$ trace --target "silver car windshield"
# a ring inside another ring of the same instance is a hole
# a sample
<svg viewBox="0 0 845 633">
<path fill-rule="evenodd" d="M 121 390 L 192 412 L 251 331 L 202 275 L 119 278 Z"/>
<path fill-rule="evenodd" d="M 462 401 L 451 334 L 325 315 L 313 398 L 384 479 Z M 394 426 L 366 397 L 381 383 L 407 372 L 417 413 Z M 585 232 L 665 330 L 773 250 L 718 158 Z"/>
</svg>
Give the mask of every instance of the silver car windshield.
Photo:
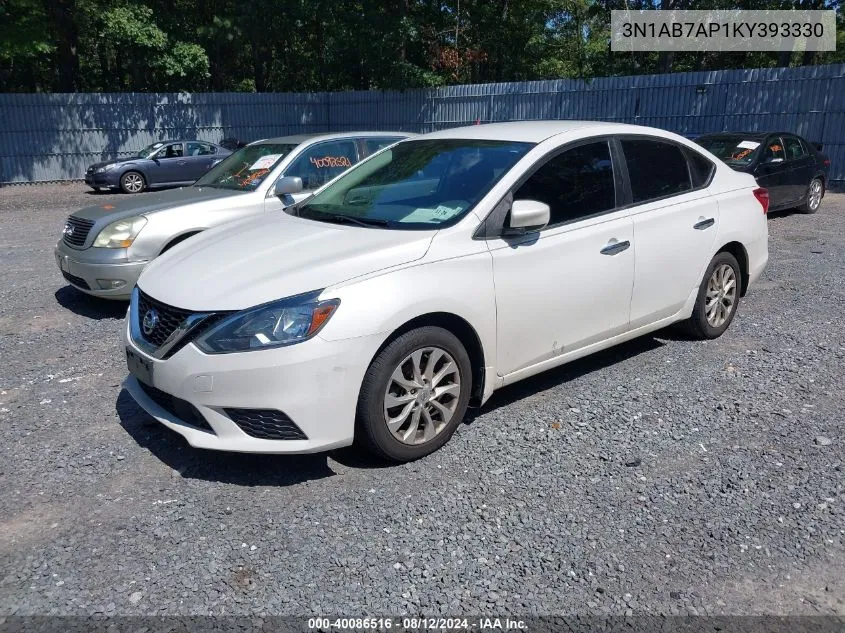
<svg viewBox="0 0 845 633">
<path fill-rule="evenodd" d="M 292 151 L 296 148 L 298 144 L 260 143 L 245 147 L 230 155 L 196 182 L 193 186 L 249 191 L 256 189 L 272 170 Z"/>
<path fill-rule="evenodd" d="M 289 213 L 321 221 L 400 229 L 435 229 L 455 223 L 469 211 L 533 145 L 528 143 L 472 139 L 427 139 L 403 141 L 353 168 L 305 203 L 291 208 Z"/>
</svg>

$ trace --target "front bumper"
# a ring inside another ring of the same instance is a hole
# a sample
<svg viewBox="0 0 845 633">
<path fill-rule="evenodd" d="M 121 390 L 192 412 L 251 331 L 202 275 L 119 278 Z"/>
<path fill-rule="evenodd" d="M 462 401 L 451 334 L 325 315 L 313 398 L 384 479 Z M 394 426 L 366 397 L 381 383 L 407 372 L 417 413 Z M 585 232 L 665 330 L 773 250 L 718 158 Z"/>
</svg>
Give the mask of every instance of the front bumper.
<svg viewBox="0 0 845 633">
<path fill-rule="evenodd" d="M 130 375 L 122 385 L 141 407 L 161 423 L 185 437 L 189 444 L 197 448 L 250 453 L 313 453 L 350 445 L 354 436 L 354 422 L 359 392 L 368 364 L 383 340 L 383 336 L 376 335 L 339 341 L 326 341 L 318 336 L 300 344 L 280 348 L 231 354 L 208 355 L 190 343 L 166 361 L 149 356 L 131 341 L 127 320 L 123 333 L 124 345 L 153 367 L 151 385 L 160 391 L 192 405 L 208 424 L 213 432 L 204 431 L 176 414 L 173 407 L 166 408 L 158 403 L 144 390 L 136 377 Z M 307 439 L 262 439 L 249 434 L 227 414 L 227 409 L 258 409 L 279 411 L 295 423 Z"/>
<path fill-rule="evenodd" d="M 90 295 L 109 299 L 128 300 L 137 280 L 148 261 L 133 262 L 128 260 L 125 250 L 115 249 L 90 248 L 83 250 L 72 249 L 60 239 L 54 250 L 57 265 L 64 278 L 75 288 Z M 116 280 L 124 283 L 117 287 L 103 288 L 99 280 Z"/>
<path fill-rule="evenodd" d="M 109 171 L 100 173 L 86 172 L 84 179 L 85 183 L 90 187 L 115 188 L 119 187 L 119 179 L 114 169 Z"/>
</svg>

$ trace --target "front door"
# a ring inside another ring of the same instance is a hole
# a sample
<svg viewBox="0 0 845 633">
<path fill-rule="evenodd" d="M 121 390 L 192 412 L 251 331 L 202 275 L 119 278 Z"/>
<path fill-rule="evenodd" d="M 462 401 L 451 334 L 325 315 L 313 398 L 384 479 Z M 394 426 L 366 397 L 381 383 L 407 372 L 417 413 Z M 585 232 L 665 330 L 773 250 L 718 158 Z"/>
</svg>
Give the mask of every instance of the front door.
<svg viewBox="0 0 845 633">
<path fill-rule="evenodd" d="M 755 170 L 754 175 L 759 185 L 769 191 L 770 204 L 772 208 L 781 208 L 790 202 L 792 198 L 790 190 L 789 179 L 785 162 L 785 154 L 782 140 L 778 137 L 768 137 L 759 164 Z"/>
<path fill-rule="evenodd" d="M 628 210 L 618 210 L 615 173 L 608 140 L 600 140 L 572 147 L 549 159 L 514 192 L 514 199 L 539 200 L 551 206 L 550 224 L 542 231 L 516 239 L 504 236 L 487 240 L 493 260 L 497 313 L 497 365 L 500 375 L 518 378 L 517 372 L 542 363 L 554 364 L 558 356 L 624 332 L 627 328 L 634 273 L 633 226 Z"/>
<path fill-rule="evenodd" d="M 159 185 L 190 181 L 191 179 L 185 176 L 186 159 L 185 160 L 183 143 L 170 143 L 157 152 L 151 159 L 152 163 L 148 168 L 149 184 Z"/>
</svg>

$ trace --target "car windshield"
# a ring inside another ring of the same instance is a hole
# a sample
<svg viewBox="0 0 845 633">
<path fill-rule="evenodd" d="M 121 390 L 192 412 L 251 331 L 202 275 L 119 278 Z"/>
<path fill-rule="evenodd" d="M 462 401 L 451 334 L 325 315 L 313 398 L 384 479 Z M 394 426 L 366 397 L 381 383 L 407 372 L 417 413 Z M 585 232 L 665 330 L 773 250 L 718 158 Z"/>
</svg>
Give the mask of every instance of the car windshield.
<svg viewBox="0 0 845 633">
<path fill-rule="evenodd" d="M 706 136 L 695 139 L 697 143 L 726 163 L 738 165 L 746 165 L 751 163 L 757 155 L 761 141 L 739 135 L 720 135 L 718 136 Z"/>
<path fill-rule="evenodd" d="M 247 191 L 251 191 L 257 188 L 266 177 L 298 144 L 285 143 L 260 143 L 245 147 L 232 154 L 212 169 L 195 183 L 195 187 L 207 187 Z"/>
<path fill-rule="evenodd" d="M 323 221 L 402 229 L 433 229 L 456 222 L 474 206 L 515 163 L 531 148 L 532 144 L 506 141 L 453 139 L 427 139 L 403 141 L 355 167 L 303 204 L 288 211 L 292 214 Z"/>
<path fill-rule="evenodd" d="M 137 158 L 148 158 L 166 144 L 162 142 L 158 142 L 150 145 L 139 151 L 135 156 Z"/>
</svg>

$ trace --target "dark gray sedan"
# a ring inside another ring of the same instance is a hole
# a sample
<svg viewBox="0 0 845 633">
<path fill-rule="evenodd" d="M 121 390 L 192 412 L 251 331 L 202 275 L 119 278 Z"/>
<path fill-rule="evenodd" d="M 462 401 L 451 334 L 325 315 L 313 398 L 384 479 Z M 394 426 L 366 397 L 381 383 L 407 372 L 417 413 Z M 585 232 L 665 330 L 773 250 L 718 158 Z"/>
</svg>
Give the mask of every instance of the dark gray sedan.
<svg viewBox="0 0 845 633">
<path fill-rule="evenodd" d="M 228 149 L 212 143 L 203 141 L 187 140 L 189 141 L 164 141 L 151 144 L 131 157 L 93 164 L 86 171 L 85 182 L 96 191 L 102 188 L 120 189 L 126 193 L 138 193 L 149 188 L 186 185 L 193 183 L 206 173 L 209 169 L 231 153 Z"/>
</svg>

